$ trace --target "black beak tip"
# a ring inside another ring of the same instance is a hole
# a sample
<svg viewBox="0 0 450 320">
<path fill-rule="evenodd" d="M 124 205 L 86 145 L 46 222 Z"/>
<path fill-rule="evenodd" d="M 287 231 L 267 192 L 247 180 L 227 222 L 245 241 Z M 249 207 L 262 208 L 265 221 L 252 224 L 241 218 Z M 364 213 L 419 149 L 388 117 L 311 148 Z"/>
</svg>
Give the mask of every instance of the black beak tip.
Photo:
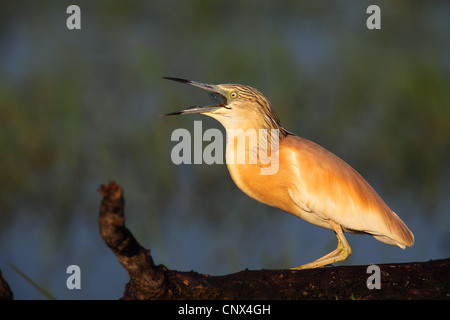
<svg viewBox="0 0 450 320">
<path fill-rule="evenodd" d="M 189 83 L 192 81 L 188 80 L 179 78 L 171 77 L 161 77 L 164 79 L 178 82 L 185 83 Z"/>
<path fill-rule="evenodd" d="M 160 117 L 164 117 L 168 116 L 179 115 L 183 113 L 180 111 L 176 111 L 178 112 L 174 112 L 160 115 Z"/>
</svg>

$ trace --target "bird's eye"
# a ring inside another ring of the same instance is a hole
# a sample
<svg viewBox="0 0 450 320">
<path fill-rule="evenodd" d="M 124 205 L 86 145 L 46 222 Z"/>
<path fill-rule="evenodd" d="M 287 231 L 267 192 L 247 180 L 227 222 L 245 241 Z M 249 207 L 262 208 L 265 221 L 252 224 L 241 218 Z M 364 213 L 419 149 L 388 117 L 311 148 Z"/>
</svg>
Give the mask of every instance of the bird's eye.
<svg viewBox="0 0 450 320">
<path fill-rule="evenodd" d="M 238 95 L 237 92 L 232 92 L 230 95 L 230 97 L 234 99 L 237 98 Z"/>
</svg>

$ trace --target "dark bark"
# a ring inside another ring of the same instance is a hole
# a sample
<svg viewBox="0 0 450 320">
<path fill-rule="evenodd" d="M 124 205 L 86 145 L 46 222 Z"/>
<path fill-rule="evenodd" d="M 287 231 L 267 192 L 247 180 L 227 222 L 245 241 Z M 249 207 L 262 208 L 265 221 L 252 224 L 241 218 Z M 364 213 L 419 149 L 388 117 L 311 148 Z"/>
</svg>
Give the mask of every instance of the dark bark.
<svg viewBox="0 0 450 320">
<path fill-rule="evenodd" d="M 111 249 L 127 272 L 130 278 L 125 291 L 124 298 L 129 296 L 135 299 L 146 299 L 149 297 L 156 299 L 162 297 L 165 285 L 165 268 L 161 266 L 155 266 L 149 250 L 142 247 L 137 241 L 129 230 L 125 227 L 124 204 L 123 194 L 121 187 L 111 182 L 108 186 L 102 186 L 98 191 L 103 196 L 103 200 L 101 204 L 99 222 L 101 235 L 107 246 Z"/>
<path fill-rule="evenodd" d="M 1 271 L 0 269 L 0 300 L 12 300 L 13 298 L 13 294 Z"/>
<path fill-rule="evenodd" d="M 125 226 L 124 205 L 122 188 L 113 182 L 101 187 L 99 191 L 103 198 L 100 210 L 100 232 L 105 242 L 128 273 L 130 279 L 126 286 L 122 299 L 319 299 L 450 299 L 450 278 L 449 274 L 450 259 L 412 263 L 379 265 L 381 272 L 381 289 L 368 289 L 366 282 L 371 273 L 367 273 L 367 266 L 345 266 L 296 271 L 286 270 L 264 270 L 252 271 L 248 270 L 224 276 L 211 276 L 194 272 L 181 272 L 167 269 L 164 265 L 155 265 L 148 249 L 143 248 Z"/>
</svg>

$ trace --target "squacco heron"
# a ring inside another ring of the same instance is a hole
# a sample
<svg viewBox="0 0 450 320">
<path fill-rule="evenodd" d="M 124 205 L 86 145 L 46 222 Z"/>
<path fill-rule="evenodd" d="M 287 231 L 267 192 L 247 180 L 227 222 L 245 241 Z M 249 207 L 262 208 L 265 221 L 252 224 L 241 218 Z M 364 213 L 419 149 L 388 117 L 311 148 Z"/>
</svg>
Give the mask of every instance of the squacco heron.
<svg viewBox="0 0 450 320">
<path fill-rule="evenodd" d="M 211 91 L 222 103 L 208 106 L 196 106 L 165 115 L 174 115 L 200 113 L 218 120 L 228 130 L 234 130 L 243 134 L 249 129 L 268 129 L 276 129 L 279 136 L 277 144 L 271 143 L 276 140 L 269 137 L 267 146 L 271 154 L 277 156 L 278 170 L 273 174 L 261 174 L 260 168 L 264 165 L 259 161 L 239 163 L 227 161 L 227 167 L 234 182 L 243 192 L 260 202 L 280 209 L 318 226 L 335 231 L 338 241 L 337 249 L 315 261 L 292 269 L 304 269 L 315 268 L 346 260 L 352 252 L 343 232 L 373 235 L 379 241 L 402 248 L 414 245 L 414 236 L 405 224 L 386 204 L 364 178 L 350 166 L 334 154 L 313 142 L 287 131 L 282 125 L 267 99 L 257 90 L 249 86 L 234 84 L 208 84 L 176 78 L 165 78 Z M 233 156 L 237 151 L 236 141 L 227 138 L 226 157 Z M 247 160 L 254 149 L 246 142 L 245 149 Z"/>
</svg>

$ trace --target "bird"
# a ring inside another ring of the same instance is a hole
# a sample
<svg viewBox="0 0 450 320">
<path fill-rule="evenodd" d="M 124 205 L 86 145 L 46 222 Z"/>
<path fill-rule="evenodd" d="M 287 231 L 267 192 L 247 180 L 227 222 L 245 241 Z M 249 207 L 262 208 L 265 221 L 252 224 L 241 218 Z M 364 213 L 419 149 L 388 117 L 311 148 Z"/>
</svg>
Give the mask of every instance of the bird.
<svg viewBox="0 0 450 320">
<path fill-rule="evenodd" d="M 338 241 L 336 249 L 316 260 L 290 269 L 297 270 L 318 268 L 346 260 L 352 254 L 352 250 L 343 233 L 367 234 L 384 243 L 402 248 L 411 247 L 414 243 L 414 235 L 397 214 L 393 212 L 366 180 L 351 166 L 334 154 L 314 142 L 290 132 L 284 128 L 267 98 L 258 90 L 249 86 L 237 84 L 211 84 L 171 77 L 162 78 L 183 83 L 209 91 L 216 97 L 219 103 L 206 106 L 194 106 L 163 115 L 168 116 L 190 114 L 202 114 L 213 118 L 220 122 L 227 131 L 235 130 L 236 134 L 230 139 L 227 134 L 226 151 L 227 167 L 232 179 L 239 189 L 252 198 L 267 205 L 275 207 L 315 225 L 334 231 Z M 237 149 L 236 142 L 247 130 L 262 130 L 270 131 L 270 135 L 258 138 L 256 143 L 258 147 L 265 146 L 265 151 L 271 154 L 271 158 L 277 161 L 276 171 L 269 174 L 262 174 L 261 169 L 268 166 L 258 156 L 254 146 L 250 145 L 249 139 L 246 140 L 244 149 Z M 227 161 L 234 158 L 239 150 L 245 150 L 246 162 Z"/>
</svg>

